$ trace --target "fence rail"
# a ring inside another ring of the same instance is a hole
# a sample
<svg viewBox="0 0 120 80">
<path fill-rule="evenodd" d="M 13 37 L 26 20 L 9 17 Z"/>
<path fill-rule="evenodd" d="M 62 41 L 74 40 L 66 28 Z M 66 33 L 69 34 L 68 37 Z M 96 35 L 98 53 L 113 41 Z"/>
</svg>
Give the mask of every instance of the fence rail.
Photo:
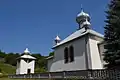
<svg viewBox="0 0 120 80">
<path fill-rule="evenodd" d="M 87 79 L 91 80 L 90 79 L 94 80 L 98 79 L 96 80 L 120 80 L 120 69 L 101 69 L 97 70 L 84 70 L 70 71 L 55 72 L 38 73 L 32 74 L 26 74 L 12 75 L 7 76 L 10 78 L 34 78 L 49 79 L 85 79 L 89 80 Z"/>
</svg>

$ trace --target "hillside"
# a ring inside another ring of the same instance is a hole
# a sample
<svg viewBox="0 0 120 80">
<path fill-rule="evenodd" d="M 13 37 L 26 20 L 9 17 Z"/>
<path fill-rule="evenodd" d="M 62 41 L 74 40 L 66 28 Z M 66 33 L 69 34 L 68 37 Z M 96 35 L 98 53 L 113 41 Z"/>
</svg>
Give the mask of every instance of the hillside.
<svg viewBox="0 0 120 80">
<path fill-rule="evenodd" d="M 14 74 L 15 73 L 16 67 L 13 66 L 9 64 L 6 64 L 2 62 L 0 62 L 0 68 L 2 73 L 5 74 Z"/>
</svg>

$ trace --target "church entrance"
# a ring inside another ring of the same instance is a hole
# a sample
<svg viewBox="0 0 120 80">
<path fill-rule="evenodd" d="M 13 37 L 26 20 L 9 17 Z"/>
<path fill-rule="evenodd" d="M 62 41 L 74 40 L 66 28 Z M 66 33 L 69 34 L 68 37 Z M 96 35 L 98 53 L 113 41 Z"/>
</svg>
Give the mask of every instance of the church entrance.
<svg viewBox="0 0 120 80">
<path fill-rule="evenodd" d="M 27 74 L 30 74 L 31 70 L 32 69 L 27 69 Z"/>
</svg>

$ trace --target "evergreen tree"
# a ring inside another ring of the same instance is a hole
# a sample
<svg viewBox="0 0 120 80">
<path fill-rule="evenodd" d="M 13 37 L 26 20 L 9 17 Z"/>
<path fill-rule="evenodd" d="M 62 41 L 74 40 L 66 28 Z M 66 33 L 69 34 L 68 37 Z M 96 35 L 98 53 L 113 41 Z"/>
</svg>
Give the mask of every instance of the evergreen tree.
<svg viewBox="0 0 120 80">
<path fill-rule="evenodd" d="M 107 16 L 107 20 L 105 21 L 106 23 L 105 29 L 104 33 L 105 31 L 105 37 L 104 35 L 105 39 L 105 43 L 106 42 L 104 47 L 105 47 L 106 50 L 104 55 L 104 59 L 107 64 L 105 66 L 108 68 L 113 68 L 117 66 L 120 66 L 120 0 L 111 0 L 110 4 L 108 4 L 108 10 L 106 12 L 107 14 L 106 18 Z"/>
</svg>

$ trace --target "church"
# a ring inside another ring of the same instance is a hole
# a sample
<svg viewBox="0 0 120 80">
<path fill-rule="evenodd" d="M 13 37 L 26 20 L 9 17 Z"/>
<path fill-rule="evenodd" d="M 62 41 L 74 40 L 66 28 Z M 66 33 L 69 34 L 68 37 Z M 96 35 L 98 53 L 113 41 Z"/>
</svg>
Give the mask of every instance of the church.
<svg viewBox="0 0 120 80">
<path fill-rule="evenodd" d="M 86 14 L 82 9 L 81 12 L 77 15 L 76 20 L 80 28 L 73 33 L 67 37 L 63 40 L 62 41 L 58 35 L 55 39 L 55 44 L 52 49 L 54 49 L 54 56 L 51 56 L 47 58 L 48 62 L 47 69 L 48 67 L 48 72 L 66 71 L 80 70 L 97 69 L 103 69 L 104 67 L 105 62 L 103 60 L 103 54 L 105 50 L 104 49 L 104 36 L 101 34 L 91 29 L 90 16 L 87 12 Z"/>
</svg>

